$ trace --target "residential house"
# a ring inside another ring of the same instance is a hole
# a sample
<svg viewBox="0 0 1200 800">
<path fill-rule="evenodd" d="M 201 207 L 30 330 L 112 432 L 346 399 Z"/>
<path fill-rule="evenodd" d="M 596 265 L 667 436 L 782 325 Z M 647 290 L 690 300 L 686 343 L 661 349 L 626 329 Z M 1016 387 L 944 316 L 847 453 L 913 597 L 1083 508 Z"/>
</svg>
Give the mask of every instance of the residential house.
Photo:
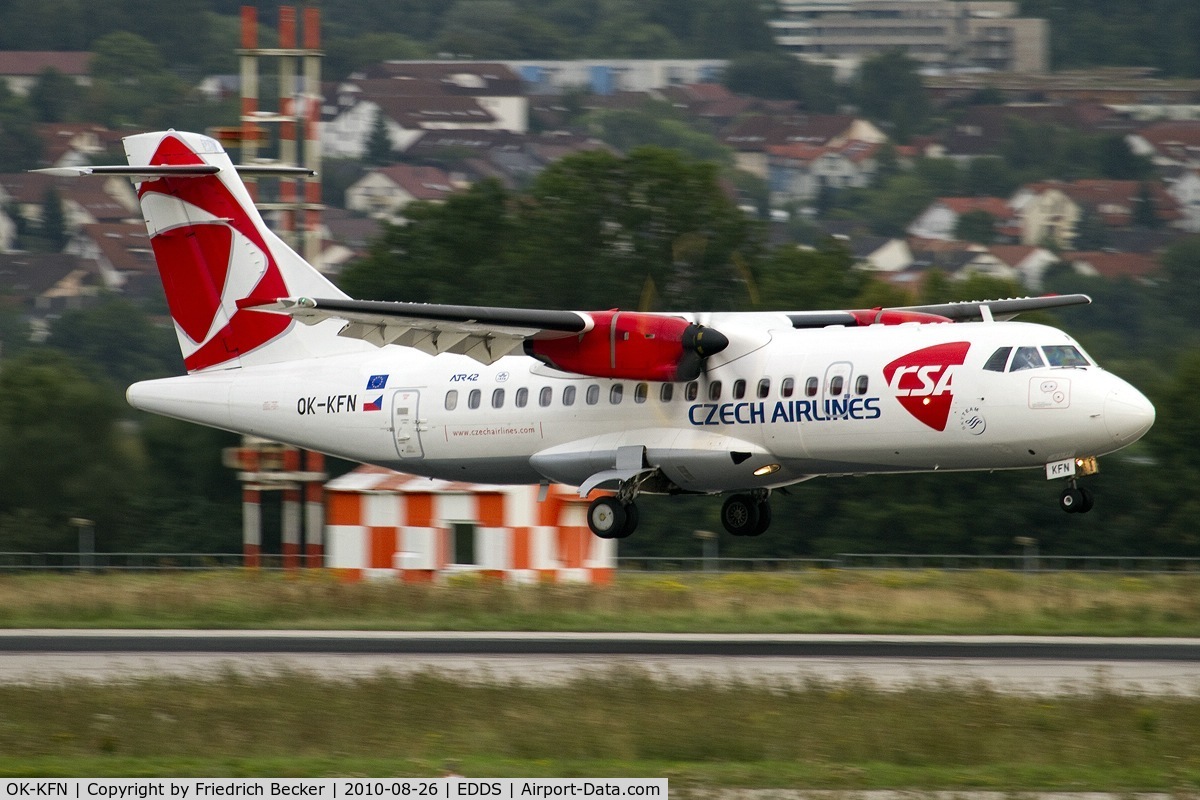
<svg viewBox="0 0 1200 800">
<path fill-rule="evenodd" d="M 450 176 L 436 167 L 399 164 L 371 170 L 346 190 L 346 207 L 350 210 L 366 214 L 374 218 L 400 221 L 403 210 L 410 202 L 419 201 L 443 202 L 454 190 Z"/>
<path fill-rule="evenodd" d="M 801 142 L 767 147 L 768 179 L 773 207 L 792 202 L 807 202 L 815 199 L 822 189 L 863 188 L 870 185 L 876 175 L 879 144 L 852 140 L 837 145 L 821 146 Z"/>
<path fill-rule="evenodd" d="M 71 79 L 80 86 L 88 86 L 91 82 L 89 65 L 92 58 L 92 53 L 83 51 L 0 51 L 0 80 L 4 81 L 12 93 L 26 97 L 45 71 L 53 70 Z"/>
<path fill-rule="evenodd" d="M 140 279 L 147 277 L 158 279 L 158 272 L 145 222 L 98 222 L 81 225 L 64 252 L 76 256 L 83 261 L 92 263 L 106 288 L 115 290 L 136 289 L 140 290 L 146 283 Z"/>
<path fill-rule="evenodd" d="M 93 158 L 101 155 L 119 144 L 120 135 L 103 126 L 85 123 L 43 123 L 36 126 L 35 130 L 43 145 L 43 164 L 52 167 L 74 167 L 87 165 L 93 163 Z"/>
<path fill-rule="evenodd" d="M 1079 226 L 1085 215 L 1090 215 L 1095 222 L 1109 228 L 1126 228 L 1137 219 L 1137 205 L 1148 197 L 1154 206 L 1154 212 L 1162 226 L 1187 223 L 1176 201 L 1161 184 L 1135 181 L 1080 180 L 1072 182 L 1052 182 L 1032 184 L 1020 188 L 1009 203 L 1018 213 L 1021 231 L 1021 243 L 1031 245 L 1049 243 L 1061 248 L 1071 249 L 1080 230 Z"/>
<path fill-rule="evenodd" d="M 1075 104 L 1013 103 L 1004 105 L 981 105 L 968 107 L 943 137 L 942 142 L 947 156 L 959 160 L 998 155 L 1015 122 L 1020 122 L 1038 126 L 1052 126 L 1093 133 L 1128 133 L 1136 126 L 1128 117 L 1106 106 L 1084 103 Z"/>
<path fill-rule="evenodd" d="M 65 311 L 81 308 L 101 290 L 102 282 L 93 265 L 72 255 L 60 253 L 22 253 L 0 253 L 0 299 L 23 309 L 30 322 L 32 339 L 43 342 L 49 334 L 51 321 Z"/>
<path fill-rule="evenodd" d="M 1002 244 L 988 246 L 988 252 L 1019 275 L 1021 283 L 1032 291 L 1042 291 L 1045 272 L 1061 260 L 1054 252 L 1042 247 L 1014 244 L 1008 245 Z"/>
<path fill-rule="evenodd" d="M 911 223 L 907 230 L 910 235 L 923 238 L 950 240 L 958 238 L 956 232 L 959 222 L 964 215 L 974 212 L 985 212 L 994 218 L 998 234 L 1006 238 L 1019 236 L 1019 229 L 1014 211 L 1004 199 L 992 197 L 943 197 L 937 199 Z"/>
<path fill-rule="evenodd" d="M 1200 233 L 1200 174 L 1194 169 L 1188 169 L 1180 174 L 1166 189 L 1178 205 L 1181 217 L 1177 225 L 1180 229 L 1193 233 Z"/>
<path fill-rule="evenodd" d="M 910 247 L 905 239 L 874 236 L 860 236 L 851 238 L 847 242 L 854 260 L 854 266 L 858 269 L 880 273 L 900 273 L 912 266 L 913 256 Z"/>
<path fill-rule="evenodd" d="M 1160 121 L 1147 126 L 1127 136 L 1126 140 L 1132 151 L 1136 154 L 1148 157 L 1160 168 L 1173 167 L 1191 169 L 1200 169 L 1200 121 Z"/>
<path fill-rule="evenodd" d="M 127 178 L 115 176 L 100 180 L 76 181 L 58 178 L 41 173 L 24 172 L 0 174 L 0 208 L 10 209 L 10 213 L 32 228 L 40 227 L 43 216 L 45 203 L 52 191 L 57 192 L 63 206 L 65 226 L 68 232 L 74 232 L 84 225 L 99 222 L 113 222 L 141 219 L 134 189 Z"/>
<path fill-rule="evenodd" d="M 886 135 L 870 122 L 850 115 L 795 115 L 787 117 L 759 114 L 739 119 L 721 133 L 720 140 L 734 151 L 736 167 L 765 179 L 769 178 L 768 152 L 770 147 L 797 144 L 837 148 L 854 141 L 870 144 L 881 144 L 887 141 Z"/>
<path fill-rule="evenodd" d="M 528 128 L 528 100 L 521 94 L 520 81 L 505 65 L 469 62 L 385 62 L 342 82 L 328 86 L 322 107 L 321 139 L 324 152 L 331 157 L 362 158 L 378 117 L 382 115 L 393 150 L 404 152 L 430 130 L 486 129 L 524 133 Z"/>
<path fill-rule="evenodd" d="M 1156 258 L 1144 254 L 1132 253 L 1096 252 L 1072 252 L 1064 254 L 1063 259 L 1078 274 L 1109 279 L 1128 279 L 1143 283 L 1151 283 L 1159 270 L 1159 263 Z"/>
</svg>

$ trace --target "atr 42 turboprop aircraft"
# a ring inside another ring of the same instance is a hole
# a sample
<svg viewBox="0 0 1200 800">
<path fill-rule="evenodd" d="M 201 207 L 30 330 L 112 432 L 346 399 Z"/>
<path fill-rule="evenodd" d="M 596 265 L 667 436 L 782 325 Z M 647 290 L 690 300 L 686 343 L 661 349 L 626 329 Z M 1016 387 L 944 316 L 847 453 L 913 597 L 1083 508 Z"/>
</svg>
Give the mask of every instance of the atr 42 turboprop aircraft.
<svg viewBox="0 0 1200 800">
<path fill-rule="evenodd" d="M 1076 479 L 1095 471 L 1096 457 L 1125 447 L 1148 432 L 1155 408 L 1136 388 L 1098 366 L 1069 335 L 1048 326 L 1007 321 L 1020 312 L 1091 302 L 1083 294 L 884 309 L 805 312 L 692 314 L 540 310 L 352 300 L 267 229 L 241 179 L 236 168 L 217 142 L 203 135 L 170 131 L 125 138 L 129 166 L 50 170 L 56 174 L 124 174 L 135 181 L 188 375 L 136 383 L 126 393 L 135 408 L 426 476 L 493 483 L 559 483 L 578 486 L 581 496 L 608 487 L 589 507 L 589 526 L 601 538 L 627 537 L 639 522 L 635 501 L 640 493 L 727 494 L 722 522 L 733 535 L 759 535 L 769 526 L 771 490 L 819 477 L 881 473 L 1039 468 L 1066 483 L 1059 502 L 1067 512 L 1087 512 L 1094 498 Z"/>
</svg>

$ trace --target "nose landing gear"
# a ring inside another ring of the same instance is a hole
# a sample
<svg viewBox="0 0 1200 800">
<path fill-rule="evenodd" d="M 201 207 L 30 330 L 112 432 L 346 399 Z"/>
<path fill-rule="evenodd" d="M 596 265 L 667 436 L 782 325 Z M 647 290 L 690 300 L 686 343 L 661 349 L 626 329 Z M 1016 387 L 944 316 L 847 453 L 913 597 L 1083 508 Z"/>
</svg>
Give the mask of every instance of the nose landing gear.
<svg viewBox="0 0 1200 800">
<path fill-rule="evenodd" d="M 1061 509 L 1067 513 L 1086 513 L 1092 509 L 1094 504 L 1094 496 L 1090 490 L 1078 486 L 1075 480 L 1071 479 L 1061 495 L 1059 501 Z"/>
</svg>

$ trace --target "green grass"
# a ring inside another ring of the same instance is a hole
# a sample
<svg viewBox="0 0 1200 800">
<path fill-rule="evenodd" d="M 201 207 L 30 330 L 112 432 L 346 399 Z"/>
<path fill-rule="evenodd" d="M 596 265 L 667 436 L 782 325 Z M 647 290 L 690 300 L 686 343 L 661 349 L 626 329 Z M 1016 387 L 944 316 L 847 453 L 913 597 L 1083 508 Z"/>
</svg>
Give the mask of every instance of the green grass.
<svg viewBox="0 0 1200 800">
<path fill-rule="evenodd" d="M 80 681 L 0 688 L 0 776 L 436 776 L 450 760 L 468 777 L 669 777 L 675 790 L 688 786 L 804 786 L 812 788 L 969 788 L 1091 790 L 1168 790 L 1200 788 L 1200 698 L 1119 696 L 1098 685 L 1078 694 L 1052 698 L 1024 698 L 998 694 L 985 687 L 917 686 L 901 692 L 884 692 L 865 682 L 853 686 L 811 683 L 796 686 L 671 684 L 635 670 L 616 670 L 553 687 L 479 683 L 464 685 L 431 673 L 340 681 L 299 673 L 250 678 L 229 674 L 206 680 L 148 679 L 103 684 Z"/>
<path fill-rule="evenodd" d="M 615 671 L 552 687 L 483 682 L 465 685 L 430 674 L 337 681 L 302 673 L 90 682 L 74 680 L 32 685 L 0 685 L 0 776 L 436 776 L 451 759 L 463 775 L 478 777 L 668 777 L 676 796 L 692 787 L 757 787 L 1156 791 L 1194 791 L 1200 787 L 1200 698 L 1120 696 L 1099 683 L 1077 694 L 1051 698 L 1001 696 L 985 686 L 918 685 L 899 691 L 883 691 L 870 684 L 767 684 L 750 676 L 744 685 L 672 685 L 636 671 Z M 11 575 L 0 577 L 0 627 L 221 628 L 945 633 L 1200 636 L 1200 575 L 1126 576 L 1121 575 L 823 571 L 718 575 L 622 575 L 612 587 L 542 585 L 519 587 L 461 577 L 437 586 L 338 582 L 328 575 L 229 571 L 192 574 Z"/>
<path fill-rule="evenodd" d="M 417 630 L 486 630 L 815 633 L 1032 634 L 1124 636 L 1200 636 L 1200 574 L 1133 576 L 1070 573 L 1022 574 L 1003 572 L 871 572 L 817 570 L 795 573 L 621 575 L 614 586 L 546 585 L 517 587 L 466 577 L 435 585 L 404 585 L 392 582 L 344 583 L 321 571 L 293 575 L 248 571 L 217 571 L 200 573 L 0 576 L 0 627 L 249 628 Z"/>
</svg>

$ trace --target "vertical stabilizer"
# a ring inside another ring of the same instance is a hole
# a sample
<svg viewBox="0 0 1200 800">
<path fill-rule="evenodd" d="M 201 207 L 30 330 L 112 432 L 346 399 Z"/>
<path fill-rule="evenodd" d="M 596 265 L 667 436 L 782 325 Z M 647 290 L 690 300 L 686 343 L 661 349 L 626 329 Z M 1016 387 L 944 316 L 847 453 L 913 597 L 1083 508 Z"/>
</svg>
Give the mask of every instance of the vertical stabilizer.
<svg viewBox="0 0 1200 800">
<path fill-rule="evenodd" d="M 239 308 L 239 300 L 268 300 L 297 296 L 342 298 L 346 296 L 267 228 L 229 157 L 215 140 L 200 134 L 170 131 L 129 136 L 123 141 L 131 168 L 169 166 L 219 167 L 215 174 L 149 175 L 139 177 L 138 194 L 186 367 L 189 372 L 284 361 L 353 349 L 324 324 L 308 327 L 284 316 Z"/>
</svg>

